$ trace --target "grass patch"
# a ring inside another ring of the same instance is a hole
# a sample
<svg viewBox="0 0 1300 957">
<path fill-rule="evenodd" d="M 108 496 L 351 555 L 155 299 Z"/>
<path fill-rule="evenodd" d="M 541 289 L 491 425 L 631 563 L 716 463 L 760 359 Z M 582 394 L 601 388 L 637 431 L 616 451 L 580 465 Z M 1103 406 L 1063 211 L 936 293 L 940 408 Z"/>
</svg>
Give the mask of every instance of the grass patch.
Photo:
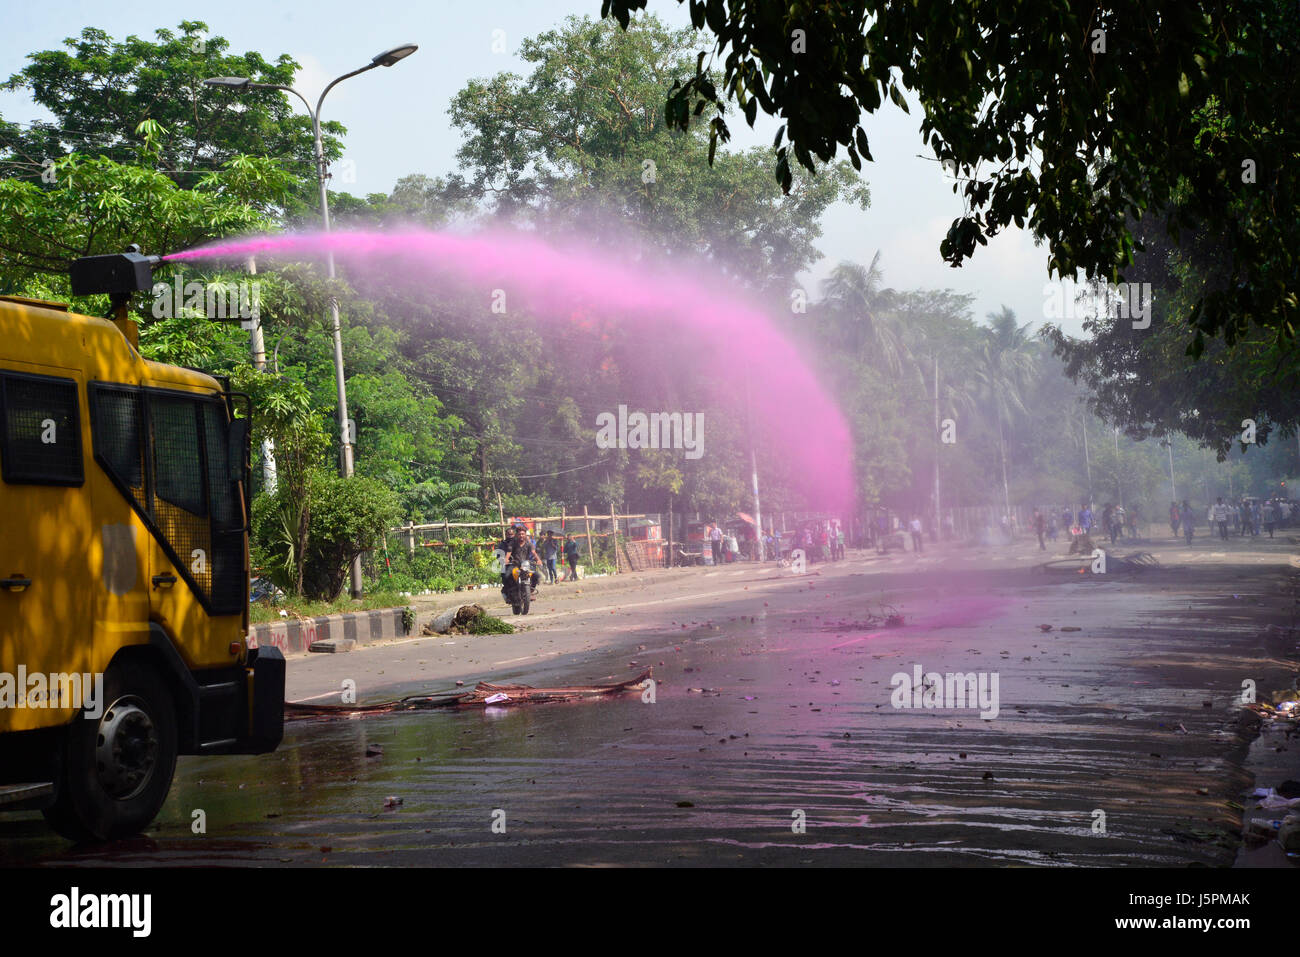
<svg viewBox="0 0 1300 957">
<path fill-rule="evenodd" d="M 515 630 L 511 624 L 501 619 L 484 613 L 478 616 L 469 622 L 465 630 L 470 634 L 512 634 Z"/>
<path fill-rule="evenodd" d="M 290 618 L 300 617 L 311 618 L 334 614 L 366 610 L 405 607 L 410 601 L 393 589 L 364 594 L 362 599 L 355 601 L 344 595 L 332 602 L 314 601 L 290 596 L 276 606 L 266 602 L 250 603 L 250 620 L 253 624 L 272 622 L 283 620 L 280 611 L 284 610 Z"/>
</svg>

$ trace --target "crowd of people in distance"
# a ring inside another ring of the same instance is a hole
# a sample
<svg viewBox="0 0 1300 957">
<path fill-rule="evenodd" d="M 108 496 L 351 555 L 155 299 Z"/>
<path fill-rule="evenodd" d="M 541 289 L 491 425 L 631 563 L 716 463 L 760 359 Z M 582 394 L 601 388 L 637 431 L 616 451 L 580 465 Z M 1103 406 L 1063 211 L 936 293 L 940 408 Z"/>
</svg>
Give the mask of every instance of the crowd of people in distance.
<svg viewBox="0 0 1300 957">
<path fill-rule="evenodd" d="M 1141 509 L 1136 505 L 1128 508 L 1106 501 L 1098 514 L 1089 503 L 1082 504 L 1076 514 L 1067 506 L 1046 509 L 1035 508 L 1030 523 L 1038 539 L 1040 550 L 1046 550 L 1046 541 L 1057 542 L 1063 529 L 1074 538 L 1082 535 L 1092 536 L 1094 531 L 1110 539 L 1113 545 L 1123 538 L 1138 539 L 1143 520 Z M 1014 537 L 1015 530 L 1006 528 L 1004 519 L 1004 531 Z"/>
<path fill-rule="evenodd" d="M 1254 497 L 1244 497 L 1236 502 L 1226 502 L 1219 496 L 1207 512 L 1207 520 L 1222 540 L 1228 540 L 1230 535 L 1257 537 L 1265 530 L 1272 539 L 1277 528 L 1288 528 L 1300 520 L 1300 505 L 1283 498 L 1271 498 L 1262 501 Z M 1177 512 L 1171 507 L 1170 522 L 1177 536 L 1177 522 L 1187 520 L 1191 513 L 1185 500 L 1183 512 Z"/>
<path fill-rule="evenodd" d="M 842 523 L 837 519 L 802 521 L 792 530 L 778 530 L 772 527 L 760 537 L 755 535 L 753 525 L 742 526 L 739 537 L 734 529 L 725 529 L 716 521 L 709 522 L 705 530 L 705 538 L 710 544 L 713 565 L 720 565 L 740 561 L 781 561 L 797 549 L 802 551 L 807 562 L 840 560 L 845 557 L 846 539 Z"/>
<path fill-rule="evenodd" d="M 846 555 L 846 531 L 839 518 L 800 521 L 793 530 L 770 529 L 759 536 L 752 524 L 736 522 L 729 527 L 710 520 L 703 531 L 713 566 L 743 561 L 789 561 L 797 549 L 808 563 L 843 560 Z M 1085 502 L 1074 511 L 1068 506 L 1033 508 L 1031 526 L 1042 551 L 1066 534 L 1072 544 L 1101 536 L 1114 545 L 1126 539 L 1138 540 L 1147 533 L 1142 507 L 1106 502 L 1098 509 Z M 1300 525 L 1300 504 L 1281 497 L 1263 499 L 1247 496 L 1228 503 L 1221 497 L 1204 513 L 1211 532 L 1226 541 L 1231 535 L 1257 537 L 1266 532 L 1271 539 L 1277 529 Z M 579 549 L 571 534 L 560 537 L 548 530 L 535 541 L 524 524 L 515 525 L 498 548 L 513 560 L 522 557 L 534 561 L 534 588 L 544 574 L 547 584 L 577 580 Z M 923 554 L 926 532 L 935 537 L 917 513 L 907 519 L 880 506 L 859 527 L 853 547 L 875 548 L 879 552 L 902 548 L 910 536 L 912 553 Z M 1168 520 L 1172 535 L 1193 542 L 1198 515 L 1187 499 L 1169 505 Z M 1020 531 L 1014 511 L 1001 517 L 1000 526 L 1003 542 L 1014 542 Z M 939 529 L 941 540 L 955 538 L 952 515 L 946 515 Z M 557 563 L 561 561 L 568 567 L 563 577 L 558 574 Z"/>
<path fill-rule="evenodd" d="M 1056 542 L 1063 530 L 1073 537 L 1100 535 L 1115 544 L 1124 539 L 1138 539 L 1145 525 L 1140 506 L 1127 507 L 1106 501 L 1099 511 L 1086 502 L 1073 512 L 1068 506 L 1033 510 L 1032 524 L 1041 550 L 1045 550 L 1048 542 Z M 1279 497 L 1264 500 L 1248 496 L 1226 504 L 1221 496 L 1206 510 L 1205 518 L 1214 534 L 1225 540 L 1234 535 L 1258 537 L 1264 531 L 1272 538 L 1276 529 L 1300 524 L 1300 504 Z M 1175 539 L 1181 535 L 1189 545 L 1194 539 L 1197 516 L 1188 499 L 1171 503 L 1168 512 L 1169 525 Z M 1001 528 L 1007 537 L 1014 538 L 1016 533 L 1014 516 L 1009 520 L 1004 515 Z"/>
</svg>

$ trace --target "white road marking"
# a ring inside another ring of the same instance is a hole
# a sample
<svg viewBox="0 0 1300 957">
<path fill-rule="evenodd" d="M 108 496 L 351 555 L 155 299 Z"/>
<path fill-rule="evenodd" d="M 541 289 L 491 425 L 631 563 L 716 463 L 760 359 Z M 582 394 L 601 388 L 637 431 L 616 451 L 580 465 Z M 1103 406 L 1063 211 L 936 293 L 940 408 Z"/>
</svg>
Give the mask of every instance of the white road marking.
<svg viewBox="0 0 1300 957">
<path fill-rule="evenodd" d="M 321 698 L 332 697 L 337 695 L 341 695 L 341 691 L 333 691 L 299 699 L 299 702 L 303 702 L 315 700 Z"/>
</svg>

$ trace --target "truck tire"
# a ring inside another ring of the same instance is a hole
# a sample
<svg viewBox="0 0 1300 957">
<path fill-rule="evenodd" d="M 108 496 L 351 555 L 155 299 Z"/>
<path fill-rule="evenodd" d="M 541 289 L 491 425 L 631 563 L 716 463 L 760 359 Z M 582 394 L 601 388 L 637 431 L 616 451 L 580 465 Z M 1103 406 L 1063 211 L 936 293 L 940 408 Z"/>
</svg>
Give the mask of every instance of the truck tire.
<svg viewBox="0 0 1300 957">
<path fill-rule="evenodd" d="M 97 718 L 79 714 L 65 731 L 54 804 L 43 812 L 54 830 L 73 841 L 108 841 L 138 833 L 153 821 L 170 791 L 178 750 L 177 717 L 172 695 L 158 672 L 144 663 L 129 661 L 116 663 L 105 673 L 103 698 Z"/>
</svg>

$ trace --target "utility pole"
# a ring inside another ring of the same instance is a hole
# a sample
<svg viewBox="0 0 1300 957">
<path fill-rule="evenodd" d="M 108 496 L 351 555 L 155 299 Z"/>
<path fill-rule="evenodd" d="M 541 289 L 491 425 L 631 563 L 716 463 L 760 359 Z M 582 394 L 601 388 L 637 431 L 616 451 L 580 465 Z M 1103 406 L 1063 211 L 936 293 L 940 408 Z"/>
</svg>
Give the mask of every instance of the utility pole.
<svg viewBox="0 0 1300 957">
<path fill-rule="evenodd" d="M 331 230 L 327 191 L 328 167 L 324 156 L 319 118 L 324 99 L 333 88 L 342 81 L 379 67 L 390 67 L 417 51 L 417 45 L 408 43 L 384 51 L 374 56 L 369 64 L 338 77 L 328 84 L 318 98 L 314 111 L 306 98 L 297 90 L 287 85 L 252 82 L 250 78 L 229 76 L 207 78 L 202 82 L 205 86 L 226 88 L 242 92 L 251 89 L 274 89 L 293 94 L 302 101 L 312 122 L 314 156 L 319 189 L 320 209 L 324 231 L 327 235 Z M 328 306 L 333 345 L 340 445 L 340 473 L 345 478 L 353 476 L 353 446 L 355 439 L 347 405 L 338 300 L 331 294 Z M 350 569 L 350 594 L 354 600 L 362 596 L 362 577 L 361 560 L 359 555 L 353 559 Z M 330 245 L 327 249 L 328 278 L 333 281 L 336 277 L 333 249 Z"/>
<path fill-rule="evenodd" d="M 750 373 L 746 366 L 745 380 L 746 394 L 746 423 L 751 455 L 751 481 L 754 513 L 756 554 L 762 556 L 762 527 L 759 494 L 759 488 L 755 449 L 751 419 L 750 400 Z"/>
<path fill-rule="evenodd" d="M 939 541 L 942 525 L 940 515 L 940 456 L 942 445 L 940 440 L 939 381 L 939 366 L 937 352 L 934 356 L 934 418 L 935 452 L 934 477 L 934 505 L 935 541 Z"/>
<path fill-rule="evenodd" d="M 1087 472 L 1087 482 L 1088 488 L 1086 505 L 1091 505 L 1092 499 L 1092 480 L 1087 435 L 1087 412 L 1084 408 L 1082 429 L 1086 468 Z"/>
<path fill-rule="evenodd" d="M 273 440 L 267 436 L 262 443 L 263 490 L 272 496 L 277 490 L 277 472 Z M 259 314 L 251 317 L 249 328 L 251 361 L 258 371 L 265 371 L 266 357 L 263 332 Z M 246 263 L 248 273 L 253 276 L 257 275 L 256 257 L 249 256 Z"/>
<path fill-rule="evenodd" d="M 1165 441 L 1168 453 L 1168 457 L 1171 488 L 1171 501 L 1176 503 L 1178 501 L 1176 492 L 1172 456 L 1172 438 L 1168 437 Z"/>
<path fill-rule="evenodd" d="M 1121 473 L 1118 443 L 1118 429 L 1116 426 L 1113 431 L 1116 460 L 1116 480 L 1120 507 L 1124 508 L 1124 502 Z"/>
</svg>

